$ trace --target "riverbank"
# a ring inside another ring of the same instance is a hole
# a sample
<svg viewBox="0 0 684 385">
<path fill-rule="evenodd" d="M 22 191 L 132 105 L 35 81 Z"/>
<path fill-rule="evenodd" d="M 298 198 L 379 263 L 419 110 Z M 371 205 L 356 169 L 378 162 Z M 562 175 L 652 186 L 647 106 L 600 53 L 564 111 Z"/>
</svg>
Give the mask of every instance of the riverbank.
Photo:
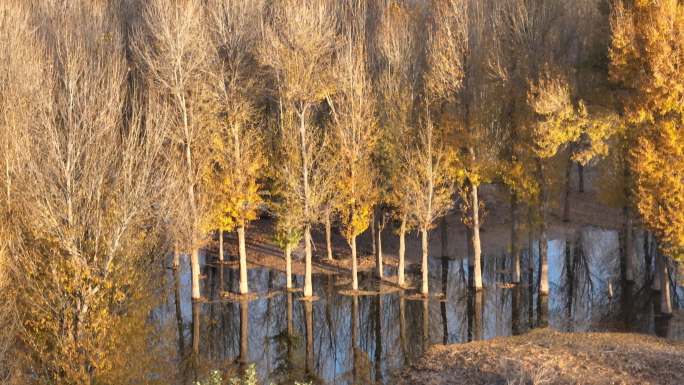
<svg viewBox="0 0 684 385">
<path fill-rule="evenodd" d="M 465 344 L 439 345 L 431 347 L 425 356 L 412 365 L 403 369 L 396 384 L 402 385 L 428 384 L 432 385 L 447 384 L 611 384 L 684 384 L 684 342 L 675 342 L 651 336 L 627 333 L 562 333 L 546 328 L 535 330 L 520 336 L 495 338 L 487 341 L 479 341 Z"/>
</svg>

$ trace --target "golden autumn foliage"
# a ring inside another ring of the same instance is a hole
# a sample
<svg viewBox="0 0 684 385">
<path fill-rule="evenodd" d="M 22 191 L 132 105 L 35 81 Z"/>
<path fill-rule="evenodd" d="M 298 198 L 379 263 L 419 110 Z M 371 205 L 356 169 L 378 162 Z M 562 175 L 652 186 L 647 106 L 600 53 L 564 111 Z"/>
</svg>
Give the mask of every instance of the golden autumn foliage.
<svg viewBox="0 0 684 385">
<path fill-rule="evenodd" d="M 682 174 L 684 142 L 684 106 L 681 102 L 684 92 L 684 73 L 680 68 L 684 58 L 684 6 L 676 0 L 639 0 L 630 5 L 625 5 L 621 2 L 616 3 L 611 22 L 613 35 L 609 55 L 611 60 L 610 73 L 611 79 L 623 88 L 622 100 L 626 124 L 626 138 L 632 145 L 628 147 L 630 169 L 633 174 L 634 203 L 647 227 L 661 239 L 663 251 L 673 257 L 681 259 L 684 246 L 684 179 Z"/>
</svg>

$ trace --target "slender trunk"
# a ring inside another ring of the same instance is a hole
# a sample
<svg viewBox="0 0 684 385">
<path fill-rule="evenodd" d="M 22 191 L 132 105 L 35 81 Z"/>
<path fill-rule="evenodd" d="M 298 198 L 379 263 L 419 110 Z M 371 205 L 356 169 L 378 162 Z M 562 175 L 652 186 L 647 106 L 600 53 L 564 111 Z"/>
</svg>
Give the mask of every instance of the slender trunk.
<svg viewBox="0 0 684 385">
<path fill-rule="evenodd" d="M 248 285 L 248 275 L 246 255 L 245 238 L 245 228 L 242 223 L 237 230 L 239 243 L 240 273 L 240 294 L 245 294 L 249 292 Z"/>
<path fill-rule="evenodd" d="M 192 343 L 193 361 L 197 364 L 199 359 L 200 331 L 200 308 L 201 304 L 197 302 L 192 304 L 192 315 L 193 319 L 192 326 L 193 324 L 192 339 Z"/>
<path fill-rule="evenodd" d="M 546 221 L 547 207 L 547 191 L 545 183 L 545 176 L 543 160 L 537 158 L 537 163 L 539 175 L 540 195 L 540 217 L 541 217 L 539 229 L 540 233 L 539 248 L 539 290 L 541 295 L 548 295 L 549 291 L 548 272 L 548 260 L 547 227 Z"/>
<path fill-rule="evenodd" d="M 180 264 L 180 252 L 179 247 L 177 242 L 174 242 L 174 251 L 173 258 L 172 267 L 175 271 L 179 270 Z"/>
<path fill-rule="evenodd" d="M 332 234 L 330 213 L 330 209 L 328 208 L 325 213 L 325 233 L 326 239 L 327 257 L 328 261 L 333 259 L 332 244 L 332 239 L 331 241 Z"/>
<path fill-rule="evenodd" d="M 199 248 L 193 246 L 191 254 L 191 270 L 192 292 L 192 300 L 198 300 L 201 298 L 200 287 L 200 275 L 199 252 Z"/>
<path fill-rule="evenodd" d="M 222 264 L 224 261 L 224 234 L 223 229 L 219 229 L 219 260 Z"/>
<path fill-rule="evenodd" d="M 358 289 L 358 284 L 357 261 L 357 253 L 356 240 L 356 236 L 352 236 L 350 243 L 352 255 L 352 290 L 357 291 Z"/>
<path fill-rule="evenodd" d="M 513 193 L 511 195 L 511 251 L 513 262 L 513 267 L 512 282 L 516 284 L 520 283 L 521 272 L 520 263 L 519 231 L 518 206 L 517 194 Z"/>
<path fill-rule="evenodd" d="M 634 282 L 634 267 L 635 253 L 633 241 L 633 222 L 631 212 L 628 207 L 624 207 L 624 214 L 625 218 L 624 231 L 624 279 L 628 282 Z"/>
<path fill-rule="evenodd" d="M 306 224 L 304 231 L 305 251 L 305 272 L 304 295 L 306 297 L 310 297 L 313 295 L 312 284 L 312 265 L 311 230 L 310 225 Z"/>
<path fill-rule="evenodd" d="M 380 213 L 377 224 L 376 229 L 377 233 L 376 240 L 377 238 L 376 255 L 376 277 L 380 279 L 384 278 L 383 263 L 382 236 L 382 230 L 384 226 L 380 221 L 382 220 L 382 213 Z"/>
<path fill-rule="evenodd" d="M 427 296 L 429 291 L 428 278 L 429 274 L 428 273 L 429 266 L 428 255 L 428 232 L 427 228 L 421 228 L 422 253 L 422 287 L 421 292 L 423 296 Z"/>
<path fill-rule="evenodd" d="M 478 186 L 473 184 L 471 187 L 471 206 L 472 227 L 471 240 L 473 252 L 473 284 L 476 291 L 481 290 L 483 286 L 482 281 L 481 256 L 480 230 L 479 211 L 479 207 Z"/>
<path fill-rule="evenodd" d="M 661 313 L 667 315 L 672 315 L 672 305 L 670 289 L 670 281 L 668 268 L 667 257 L 663 254 L 659 252 L 660 260 L 660 281 L 661 285 L 660 296 L 660 305 Z"/>
<path fill-rule="evenodd" d="M 293 288 L 292 281 L 292 262 L 291 255 L 292 247 L 289 243 L 285 246 L 285 250 L 284 252 L 285 256 L 286 268 L 286 288 L 289 290 Z"/>
<path fill-rule="evenodd" d="M 405 238 L 407 217 L 408 216 L 404 215 L 401 221 L 399 233 L 399 255 L 398 278 L 398 286 L 405 286 Z"/>
<path fill-rule="evenodd" d="M 585 191 L 584 166 L 580 163 L 578 163 L 578 182 L 579 186 L 578 189 L 579 193 L 584 193 Z"/>
</svg>

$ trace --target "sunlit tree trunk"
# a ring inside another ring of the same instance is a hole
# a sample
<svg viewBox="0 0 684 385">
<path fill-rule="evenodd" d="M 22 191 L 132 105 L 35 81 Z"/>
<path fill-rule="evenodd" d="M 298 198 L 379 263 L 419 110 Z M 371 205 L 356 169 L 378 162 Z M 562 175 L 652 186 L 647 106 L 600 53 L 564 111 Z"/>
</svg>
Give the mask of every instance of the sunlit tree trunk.
<svg viewBox="0 0 684 385">
<path fill-rule="evenodd" d="M 224 234 L 223 229 L 219 229 L 219 262 L 223 263 L 224 259 Z"/>
<path fill-rule="evenodd" d="M 520 260 L 519 230 L 518 205 L 518 200 L 516 194 L 512 192 L 511 197 L 511 255 L 513 263 L 513 267 L 512 282 L 516 284 L 520 282 L 521 273 Z"/>
<path fill-rule="evenodd" d="M 537 163 L 539 176 L 540 196 L 540 213 L 541 219 L 539 229 L 539 233 L 540 237 L 539 242 L 539 291 L 541 295 L 548 295 L 549 291 L 548 270 L 548 253 L 546 216 L 547 206 L 547 190 L 545 184 L 545 176 L 543 160 L 537 158 Z"/>
<path fill-rule="evenodd" d="M 239 245 L 240 271 L 240 294 L 245 294 L 249 292 L 248 285 L 248 274 L 246 254 L 245 235 L 245 227 L 243 223 L 237 229 Z"/>
<path fill-rule="evenodd" d="M 174 242 L 174 251 L 172 265 L 173 270 L 176 271 L 179 269 L 180 265 L 180 252 L 179 247 L 177 242 Z"/>
<path fill-rule="evenodd" d="M 398 278 L 398 285 L 402 286 L 405 285 L 405 241 L 406 227 L 407 217 L 405 214 L 402 218 L 399 231 L 399 255 Z"/>
<path fill-rule="evenodd" d="M 305 253 L 305 271 L 304 294 L 305 297 L 310 297 L 313 295 L 312 284 L 312 263 L 311 228 L 309 224 L 306 224 L 304 231 Z"/>
<path fill-rule="evenodd" d="M 325 235 L 326 239 L 327 259 L 332 261 L 333 257 L 332 246 L 332 242 L 331 237 L 332 239 L 331 216 L 330 210 L 328 207 L 325 212 Z"/>
<path fill-rule="evenodd" d="M 479 207 L 478 186 L 471 184 L 471 216 L 472 220 L 471 237 L 473 256 L 473 285 L 476 290 L 481 290 L 483 286 L 482 280 L 481 259 L 480 225 L 479 216 Z"/>
<path fill-rule="evenodd" d="M 200 276 L 199 253 L 199 248 L 193 246 L 191 254 L 191 271 L 192 293 L 192 300 L 198 300 L 201 298 L 200 287 Z"/>
<path fill-rule="evenodd" d="M 672 315 L 672 305 L 670 289 L 670 282 L 668 265 L 667 261 L 667 257 L 663 254 L 659 252 L 660 262 L 659 270 L 660 278 L 660 305 L 661 313 L 667 315 Z"/>
<path fill-rule="evenodd" d="M 358 283 L 357 260 L 357 253 L 356 236 L 352 236 L 350 243 L 351 250 L 352 254 L 352 290 L 358 290 Z"/>
<path fill-rule="evenodd" d="M 382 213 L 381 211 L 378 217 L 378 222 L 376 226 L 377 235 L 376 236 L 377 243 L 376 250 L 376 278 L 382 279 L 384 275 L 383 266 L 383 261 L 382 238 L 382 230 L 384 226 L 380 221 L 382 221 Z"/>
<path fill-rule="evenodd" d="M 292 262 L 291 257 L 292 247 L 289 243 L 285 246 L 285 250 L 284 252 L 285 256 L 286 268 L 286 287 L 288 290 L 293 288 L 292 281 Z"/>
<path fill-rule="evenodd" d="M 421 293 L 425 296 L 427 296 L 429 291 L 428 278 L 429 274 L 428 247 L 428 232 L 427 228 L 422 228 L 421 231 L 422 258 L 422 286 Z"/>
</svg>

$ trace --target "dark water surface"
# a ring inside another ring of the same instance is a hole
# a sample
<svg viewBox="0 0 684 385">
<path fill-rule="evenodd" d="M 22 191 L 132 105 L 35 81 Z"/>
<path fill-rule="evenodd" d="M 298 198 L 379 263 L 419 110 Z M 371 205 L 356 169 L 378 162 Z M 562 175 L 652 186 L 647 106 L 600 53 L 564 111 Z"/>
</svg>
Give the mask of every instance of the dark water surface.
<svg viewBox="0 0 684 385">
<path fill-rule="evenodd" d="M 579 230 L 570 236 L 549 241 L 549 275 L 551 290 L 549 297 L 537 298 L 535 284 L 538 277 L 529 273 L 529 266 L 537 266 L 536 256 L 523 251 L 523 284 L 516 286 L 508 285 L 510 260 L 505 256 L 484 256 L 484 290 L 478 294 L 469 293 L 467 263 L 462 259 L 434 258 L 430 260 L 430 298 L 416 299 L 411 292 L 395 291 L 372 295 L 350 296 L 339 292 L 349 288 L 349 277 L 334 275 L 314 275 L 314 293 L 319 299 L 313 302 L 301 300 L 301 292 L 285 292 L 285 274 L 265 268 L 249 269 L 250 290 L 260 295 L 251 301 L 233 302 L 221 299 L 221 291 L 238 291 L 238 271 L 210 263 L 204 263 L 203 295 L 210 301 L 193 306 L 190 300 L 190 276 L 187 266 L 175 276 L 179 284 L 155 315 L 161 324 L 174 325 L 176 332 L 167 335 L 178 347 L 181 357 L 194 357 L 186 379 L 202 378 L 210 370 L 240 370 L 255 363 L 259 379 L 265 383 L 291 383 L 295 379 L 331 384 L 376 383 L 390 384 L 398 369 L 418 358 L 430 345 L 465 342 L 526 333 L 531 328 L 548 325 L 562 331 L 632 331 L 659 335 L 671 339 L 684 339 L 684 325 L 680 310 L 670 319 L 658 316 L 658 300 L 645 285 L 648 260 L 645 250 L 639 250 L 636 283 L 628 286 L 621 285 L 618 232 L 589 228 Z M 367 272 L 360 277 L 362 290 L 378 291 L 378 282 Z M 684 292 L 679 286 L 674 292 L 675 310 Z M 393 276 L 396 272 L 389 266 L 385 273 Z M 298 288 L 304 283 L 300 275 L 296 280 Z M 416 283 L 419 278 L 415 271 L 411 276 Z M 174 276 L 169 272 L 169 282 L 174 283 Z M 389 283 L 382 288 L 393 288 Z"/>
</svg>

